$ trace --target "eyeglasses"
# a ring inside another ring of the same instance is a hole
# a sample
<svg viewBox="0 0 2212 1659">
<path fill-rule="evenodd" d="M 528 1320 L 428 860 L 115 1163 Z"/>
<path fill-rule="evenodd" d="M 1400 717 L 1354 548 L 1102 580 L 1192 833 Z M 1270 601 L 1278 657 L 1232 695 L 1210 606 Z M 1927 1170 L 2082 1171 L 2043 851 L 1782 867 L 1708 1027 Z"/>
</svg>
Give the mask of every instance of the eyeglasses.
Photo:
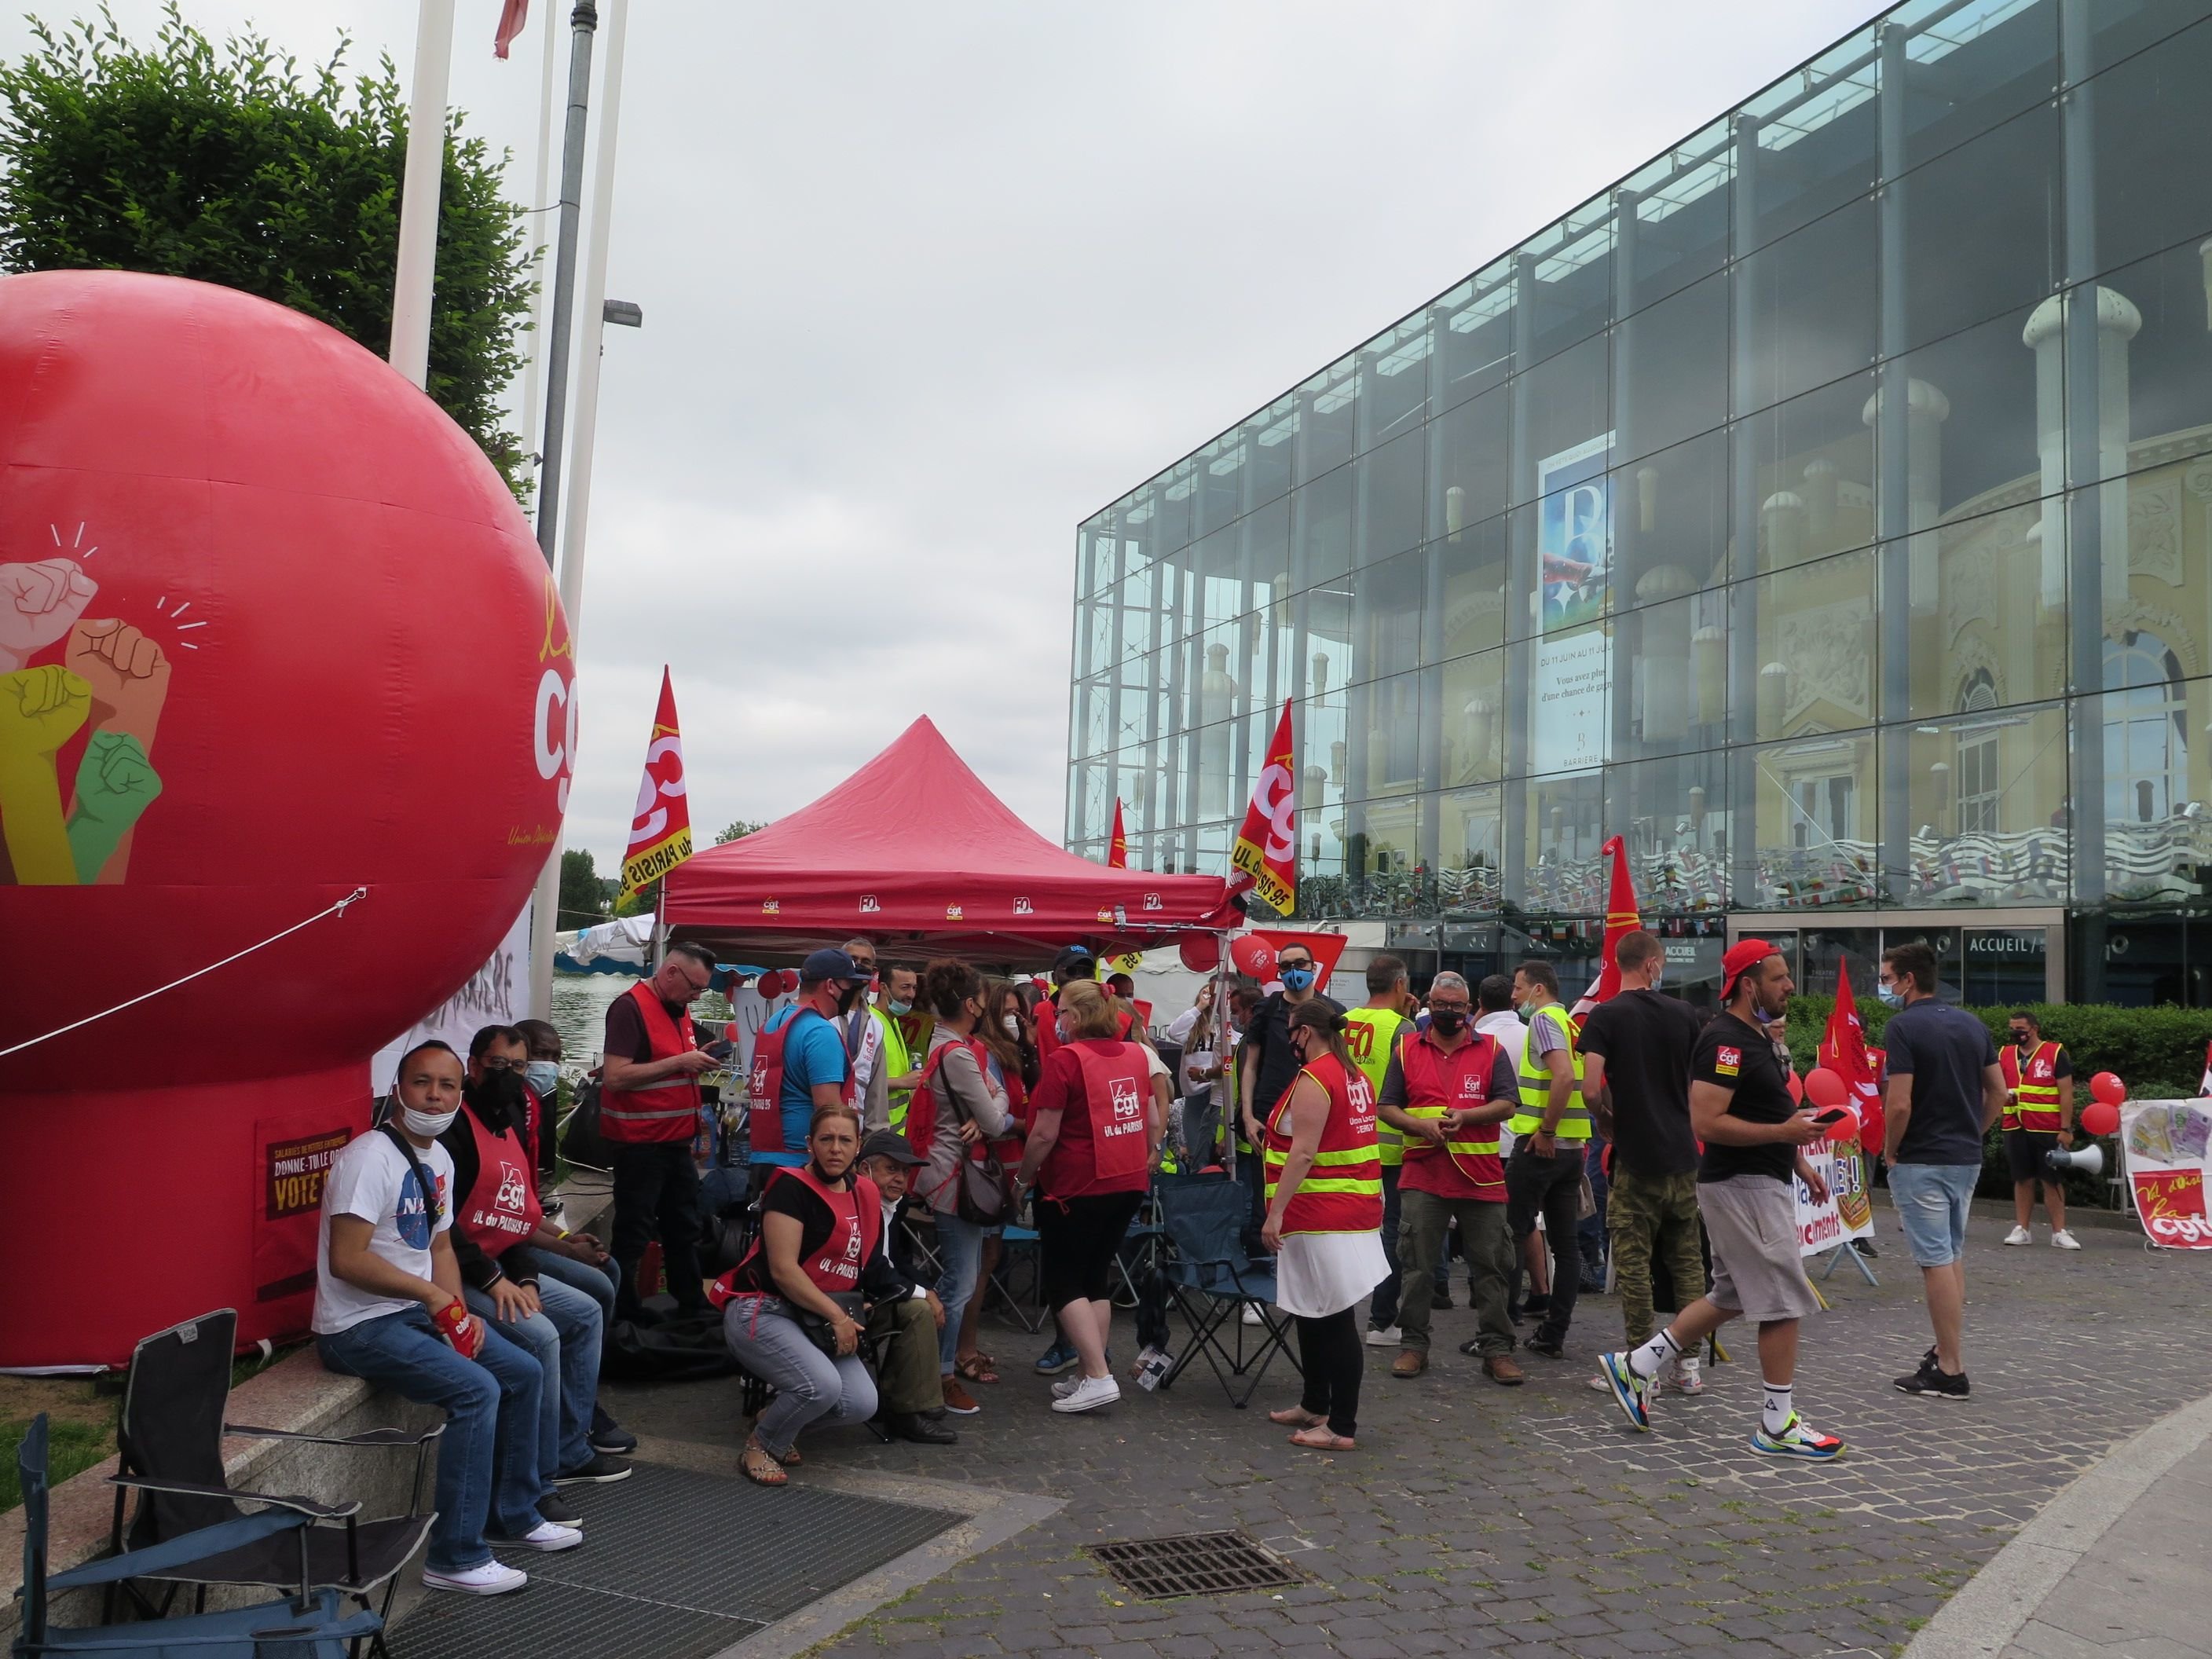
<svg viewBox="0 0 2212 1659">
<path fill-rule="evenodd" d="M 478 1062 L 480 1069 L 487 1073 L 495 1073 L 523 1070 L 527 1065 L 527 1060 L 517 1060 L 499 1057 L 482 1057 Z"/>
</svg>

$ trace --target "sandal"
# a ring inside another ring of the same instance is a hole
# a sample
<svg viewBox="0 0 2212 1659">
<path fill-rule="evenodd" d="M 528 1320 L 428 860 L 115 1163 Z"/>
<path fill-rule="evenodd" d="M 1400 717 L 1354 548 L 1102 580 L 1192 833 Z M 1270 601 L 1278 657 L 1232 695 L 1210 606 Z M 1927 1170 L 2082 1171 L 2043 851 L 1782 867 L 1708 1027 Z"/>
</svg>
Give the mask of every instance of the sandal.
<svg viewBox="0 0 2212 1659">
<path fill-rule="evenodd" d="M 1346 1451 L 1356 1449 L 1356 1443 L 1353 1437 L 1338 1436 L 1326 1427 L 1325 1423 L 1317 1423 L 1297 1431 L 1287 1437 L 1291 1443 L 1310 1449 L 1334 1451 Z"/>
<path fill-rule="evenodd" d="M 777 1460 L 786 1468 L 796 1468 L 801 1466 L 803 1460 L 799 1450 L 795 1444 Z"/>
<path fill-rule="evenodd" d="M 788 1478 L 779 1461 L 755 1439 L 749 1439 L 742 1450 L 740 1462 L 741 1471 L 748 1480 L 763 1486 L 775 1487 L 787 1485 Z"/>
<path fill-rule="evenodd" d="M 1000 1379 L 994 1368 L 994 1360 L 989 1356 L 979 1352 L 956 1358 L 955 1371 L 961 1379 L 978 1384 L 996 1384 Z"/>
<path fill-rule="evenodd" d="M 1267 1413 L 1270 1421 L 1279 1425 L 1303 1429 L 1323 1424 L 1328 1420 L 1324 1416 L 1306 1411 L 1301 1405 Z"/>
</svg>

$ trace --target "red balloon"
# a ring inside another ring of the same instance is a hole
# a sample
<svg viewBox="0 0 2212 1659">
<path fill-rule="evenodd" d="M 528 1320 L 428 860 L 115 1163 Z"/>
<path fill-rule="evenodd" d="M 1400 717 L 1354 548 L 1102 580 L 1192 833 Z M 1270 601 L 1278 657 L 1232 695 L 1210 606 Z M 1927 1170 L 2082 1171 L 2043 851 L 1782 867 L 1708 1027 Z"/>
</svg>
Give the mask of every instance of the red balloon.
<svg viewBox="0 0 2212 1659">
<path fill-rule="evenodd" d="M 1793 1070 L 1785 1074 L 1785 1088 L 1794 1103 L 1802 1103 L 1804 1098 L 1804 1089 L 1802 1081 L 1798 1074 Z"/>
<path fill-rule="evenodd" d="M 1218 969 L 1220 960 L 1219 939 L 1217 934 L 1201 932 L 1190 932 L 1182 934 L 1179 945 L 1179 958 L 1186 969 L 1198 973 L 1212 973 Z"/>
<path fill-rule="evenodd" d="M 36 787 L 16 764 L 0 794 L 15 880 L 0 887 L 0 937 L 74 946 L 78 966 L 16 974 L 0 999 L 0 1051 L 149 992 L 152 1000 L 0 1060 L 0 1207 L 21 1237 L 72 1241 L 0 1293 L 0 1364 L 125 1361 L 139 1335 L 217 1306 L 236 1306 L 244 1342 L 303 1328 L 315 1259 L 316 1195 L 331 1138 L 367 1126 L 370 1055 L 483 969 L 520 909 L 561 830 L 575 730 L 573 649 L 544 560 L 516 501 L 477 445 L 415 386 L 369 352 L 306 315 L 228 289 L 142 273 L 50 271 L 0 277 L 0 708 L 47 711 L 0 734 L 11 761 L 38 750 Z M 178 1248 L 149 1251 L 131 1206 L 156 1191 Z M 87 830 L 64 845 L 41 830 L 73 801 Z M 164 987 L 271 939 L 248 957 L 170 989 Z M 367 891 L 340 916 L 312 918 L 358 888 Z"/>
<path fill-rule="evenodd" d="M 2087 1105 L 2081 1113 L 2080 1122 L 2083 1130 L 2092 1136 L 2106 1136 L 2117 1133 L 2120 1126 L 2120 1115 L 2118 1105 L 2111 1102 L 2100 1098 Z"/>
<path fill-rule="evenodd" d="M 1255 934 L 1246 933 L 1237 937 L 1231 941 L 1230 951 L 1232 963 L 1241 974 L 1264 983 L 1274 976 L 1276 969 L 1276 952 L 1272 944 Z"/>
<path fill-rule="evenodd" d="M 1806 1075 L 1804 1094 L 1815 1104 L 1825 1109 L 1847 1107 L 1850 1103 L 1850 1089 L 1839 1075 L 1825 1066 L 1814 1069 Z"/>
<path fill-rule="evenodd" d="M 2096 1073 L 2091 1079 L 2090 1091 L 2096 1100 L 2117 1108 L 2127 1099 L 2127 1090 L 2124 1082 L 2113 1073 L 2106 1071 Z"/>
</svg>

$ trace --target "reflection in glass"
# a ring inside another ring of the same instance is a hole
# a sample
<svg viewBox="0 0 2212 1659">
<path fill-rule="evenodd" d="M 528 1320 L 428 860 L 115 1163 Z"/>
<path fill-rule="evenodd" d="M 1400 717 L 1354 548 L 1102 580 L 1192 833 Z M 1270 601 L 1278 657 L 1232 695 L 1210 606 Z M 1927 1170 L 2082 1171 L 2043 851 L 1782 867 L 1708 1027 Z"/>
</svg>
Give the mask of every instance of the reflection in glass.
<svg viewBox="0 0 2212 1659">
<path fill-rule="evenodd" d="M 1494 781 L 1502 775 L 1506 709 L 1505 652 L 1492 650 L 1444 663 L 1440 676 L 1441 782 L 1454 786 Z"/>
<path fill-rule="evenodd" d="M 1432 422 L 1428 532 L 1431 537 L 1455 536 L 1468 526 L 1504 512 L 1508 503 L 1512 456 L 1510 428 L 1510 398 L 1502 387 L 1461 404 Z"/>
<path fill-rule="evenodd" d="M 1310 582 L 1329 581 L 1346 575 L 1352 568 L 1353 470 L 1347 465 L 1298 489 L 1292 496 L 1294 521 L 1298 536 L 1304 579 Z"/>
<path fill-rule="evenodd" d="M 1422 541 L 1424 526 L 1424 484 L 1426 440 L 1425 433 L 1412 430 L 1363 456 L 1356 465 L 1360 525 L 1358 558 L 1363 564 L 1385 559 Z"/>
<path fill-rule="evenodd" d="M 1437 864 L 1436 879 L 1439 902 L 1446 916 L 1495 909 L 1500 899 L 1499 866 L 1503 791 L 1493 785 L 1483 787 L 1448 789 L 1426 806 L 1437 821 Z"/>
<path fill-rule="evenodd" d="M 1436 407 L 1443 409 L 1502 383 L 1515 366 L 1513 339 L 1515 282 L 1513 261 L 1507 259 L 1474 275 L 1441 298 L 1435 305 Z"/>
<path fill-rule="evenodd" d="M 1723 425 L 1728 414 L 1729 316 L 1728 277 L 1717 274 L 1683 290 L 1620 324 L 1616 332 L 1615 398 L 1618 410 L 1616 454 L 1628 461 Z"/>
<path fill-rule="evenodd" d="M 1876 219 L 1872 202 L 1858 201 L 1749 256 L 1735 267 L 1736 305 L 1745 312 L 1750 360 L 1737 366 L 1743 398 L 1736 411 L 1744 414 L 1865 368 L 1875 357 L 1876 313 Z"/>
<path fill-rule="evenodd" d="M 1759 568 L 1778 569 L 1870 543 L 1875 535 L 1875 428 L 1863 416 L 1875 392 L 1875 376 L 1857 374 L 1764 410 L 1738 423 L 1732 432 L 1736 466 L 1753 469 L 1748 494 L 1759 507 Z"/>
<path fill-rule="evenodd" d="M 1501 644 L 1504 637 L 1507 595 L 1507 525 L 1504 519 L 1493 519 L 1472 526 L 1436 545 L 1442 611 L 1431 623 L 1442 657 L 1456 658 Z"/>
<path fill-rule="evenodd" d="M 1525 310 L 1531 362 L 1538 362 L 1603 330 L 1611 318 L 1613 226 L 1609 202 L 1601 198 L 1578 208 L 1534 234 L 1516 252 L 1523 285 L 1519 300 Z"/>
<path fill-rule="evenodd" d="M 1878 175 L 1878 24 L 1848 37 L 1802 68 L 1747 100 L 1737 117 L 1738 130 L 1752 145 L 1748 155 L 1739 150 L 1736 190 L 1748 198 L 1752 220 L 1752 245 L 1737 246 L 1738 256 L 1775 241 L 1871 190 Z"/>
<path fill-rule="evenodd" d="M 1605 773 L 1605 821 L 1609 832 L 1623 836 L 1640 905 L 1647 915 L 1717 910 L 1727 903 L 1728 878 L 1724 825 L 1727 800 L 1725 754 L 1712 751 L 1611 766 Z"/>
<path fill-rule="evenodd" d="M 1742 790 L 1754 820 L 1749 826 L 1729 825 L 1744 843 L 1735 864 L 1734 902 L 1754 909 L 1871 903 L 1881 895 L 1876 837 L 1876 742 L 1871 732 L 1845 735 L 1830 734 L 1737 751 L 1733 763 L 1753 771 L 1748 787 Z"/>
<path fill-rule="evenodd" d="M 1734 146 L 1726 122 L 1717 123 L 1629 176 L 1618 189 L 1618 304 L 1620 315 L 1631 314 L 1720 268 L 1729 257 Z"/>
<path fill-rule="evenodd" d="M 1889 717 L 1927 718 L 1962 712 L 1978 687 L 1992 708 L 2039 701 L 2062 694 L 2066 685 L 2067 638 L 2064 611 L 2043 603 L 2040 539 L 2044 526 L 2038 507 L 2029 503 L 1948 524 L 1915 540 L 1909 586 L 1917 591 L 1925 573 L 1934 577 L 1930 605 L 1916 610 L 1910 634 L 1907 707 L 1887 711 Z"/>
<path fill-rule="evenodd" d="M 1872 553 L 1860 550 L 1756 580 L 1759 664 L 1753 730 L 1761 740 L 1864 726 L 1875 719 L 1875 561 Z"/>
<path fill-rule="evenodd" d="M 1882 741 L 1906 746 L 1911 843 L 1905 857 L 1887 860 L 1905 885 L 1893 897 L 1910 905 L 1974 902 L 2034 903 L 2064 900 L 2068 890 L 2066 719 L 2063 708 L 2049 706 L 2031 709 L 1980 708 L 1949 720 L 1887 728 Z"/>
<path fill-rule="evenodd" d="M 1587 915 L 1604 914 L 1607 872 L 1599 854 L 1604 829 L 1604 774 L 1595 769 L 1567 775 L 1540 776 L 1529 780 L 1526 791 L 1528 817 L 1527 833 L 1531 867 L 1528 872 L 1527 902 L 1529 908 Z"/>
<path fill-rule="evenodd" d="M 2212 102 L 2203 94 L 2212 79 L 2212 23 L 2200 23 L 2103 72 L 2093 84 L 2091 101 L 2094 168 L 2096 269 L 2108 270 L 2187 239 L 2192 242 L 2212 225 L 2212 168 L 2204 164 L 2212 149 Z"/>
<path fill-rule="evenodd" d="M 1898 345 L 1917 345 L 2038 301 L 2052 291 L 2061 273 L 2062 205 L 2059 175 L 2059 120 L 2057 108 L 2045 104 L 1919 167 L 1901 181 L 1905 204 L 1905 337 Z"/>
<path fill-rule="evenodd" d="M 1911 0 L 1889 14 L 1889 20 L 1909 33 L 1905 53 L 1911 69 L 1905 86 L 1905 166 L 1915 167 L 2054 94 L 2057 88 L 2058 0 Z"/>
</svg>

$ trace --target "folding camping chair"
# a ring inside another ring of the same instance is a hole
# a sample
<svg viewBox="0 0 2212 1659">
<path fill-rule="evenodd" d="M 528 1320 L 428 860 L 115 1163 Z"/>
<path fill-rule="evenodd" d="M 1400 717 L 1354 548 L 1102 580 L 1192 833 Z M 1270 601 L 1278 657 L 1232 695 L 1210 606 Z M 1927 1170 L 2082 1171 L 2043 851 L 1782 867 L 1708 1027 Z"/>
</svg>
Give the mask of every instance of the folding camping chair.
<svg viewBox="0 0 2212 1659">
<path fill-rule="evenodd" d="M 994 1305 L 1000 1307 L 1025 1332 L 1035 1336 L 1042 1330 L 1049 1312 L 1042 1306 L 1040 1237 L 1035 1229 L 1009 1221 L 1002 1231 L 1000 1258 L 979 1293 L 986 1297 L 986 1312 Z M 1030 1304 L 1026 1305 L 1014 1286 L 1013 1266 L 1018 1251 L 1030 1263 Z"/>
<path fill-rule="evenodd" d="M 210 1527 L 48 1577 L 48 1419 L 40 1413 L 20 1444 L 17 1458 L 25 1519 L 20 1632 L 10 1652 L 22 1659 L 48 1656 L 133 1656 L 135 1659 L 255 1659 L 256 1654 L 279 1651 L 304 1659 L 346 1659 L 364 1638 L 380 1644 L 383 1619 L 368 1609 L 341 1618 L 337 1589 L 312 1590 L 304 1582 L 316 1522 L 348 1516 L 350 1512 L 300 1498 L 262 1498 L 270 1507 L 252 1516 L 238 1515 Z M 58 1627 L 48 1623 L 48 1602 L 52 1593 L 144 1578 L 171 1577 L 212 1558 L 258 1552 L 300 1564 L 296 1596 L 235 1609 L 103 1627 Z"/>
<path fill-rule="evenodd" d="M 1170 1389 L 1195 1356 L 1202 1352 L 1237 1409 L 1247 1406 L 1273 1358 L 1279 1352 L 1297 1369 L 1297 1358 L 1287 1345 L 1291 1322 L 1272 1308 L 1276 1285 L 1272 1259 L 1254 1260 L 1243 1251 L 1242 1235 L 1249 1219 L 1249 1200 L 1245 1188 L 1218 1173 L 1159 1177 L 1160 1215 L 1170 1253 L 1161 1269 L 1178 1310 L 1192 1328 L 1191 1339 L 1158 1386 Z M 1243 1314 L 1247 1308 L 1256 1310 L 1263 1334 L 1249 1354 Z M 1220 1340 L 1224 1326 L 1235 1333 L 1234 1351 Z"/>
<path fill-rule="evenodd" d="M 429 1446 L 444 1431 L 443 1422 L 419 1433 L 386 1428 L 347 1437 L 307 1434 L 225 1423 L 237 1315 L 224 1309 L 149 1336 L 137 1346 L 126 1378 L 118 1432 L 119 1460 L 110 1546 L 143 1556 L 190 1534 L 211 1535 L 242 1517 L 236 1499 L 292 1506 L 302 1517 L 289 1538 L 266 1530 L 234 1544 L 177 1556 L 173 1565 L 108 1577 L 110 1618 L 119 1590 L 155 1615 L 165 1613 L 178 1588 L 191 1584 L 202 1607 L 209 1586 L 299 1587 L 301 1597 L 327 1589 L 357 1601 L 366 1612 L 379 1588 L 384 1590 L 382 1613 L 388 1614 L 399 1571 L 426 1540 L 435 1516 L 421 1506 Z M 415 1474 L 409 1510 L 403 1516 L 362 1521 L 359 1503 L 336 1508 L 229 1489 L 224 1474 L 223 1435 L 352 1447 L 414 1449 Z M 170 1588 L 158 1607 L 130 1581 L 165 1583 Z M 374 1652 L 385 1652 L 380 1617 L 368 1633 Z M 125 1536 L 126 1492 L 142 1493 Z"/>
</svg>

